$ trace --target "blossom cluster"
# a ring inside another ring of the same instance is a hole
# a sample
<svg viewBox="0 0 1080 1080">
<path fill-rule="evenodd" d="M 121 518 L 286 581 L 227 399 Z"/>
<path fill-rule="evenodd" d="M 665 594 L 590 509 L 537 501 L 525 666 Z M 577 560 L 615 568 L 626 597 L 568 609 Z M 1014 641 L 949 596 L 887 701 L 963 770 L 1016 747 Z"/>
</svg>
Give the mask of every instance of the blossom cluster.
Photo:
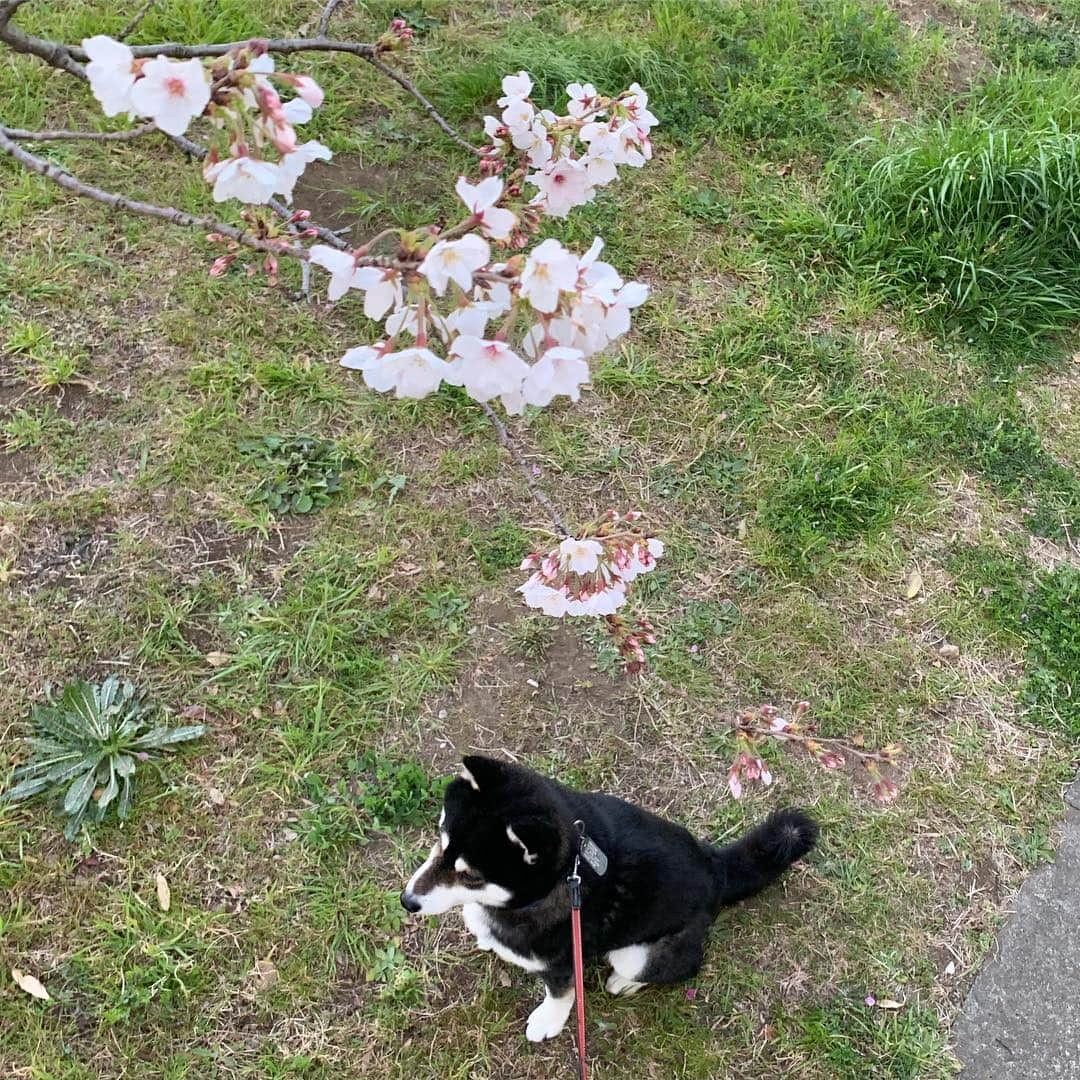
<svg viewBox="0 0 1080 1080">
<path fill-rule="evenodd" d="M 631 511 L 621 516 L 611 510 L 598 522 L 582 531 L 582 537 L 567 537 L 547 553 L 533 552 L 521 563 L 521 569 L 534 571 L 519 590 L 527 606 L 554 617 L 571 616 L 613 616 L 626 601 L 629 587 L 639 575 L 653 571 L 664 552 L 664 543 L 635 524 L 641 517 L 640 512 Z"/>
<path fill-rule="evenodd" d="M 502 80 L 503 96 L 497 101 L 502 110 L 500 117 L 486 116 L 483 124 L 490 141 L 486 151 L 485 171 L 498 172 L 513 164 L 520 166 L 526 181 L 538 190 L 530 205 L 549 217 L 564 218 L 571 209 L 591 201 L 598 190 L 616 179 L 618 166 L 641 167 L 652 155 L 650 133 L 658 119 L 648 110 L 648 94 L 636 83 L 615 99 L 603 98 L 592 84 L 570 83 L 566 88 L 568 98 L 566 114 L 560 117 L 548 109 L 538 109 L 529 96 L 534 88 L 529 74 L 523 71 Z"/>
<path fill-rule="evenodd" d="M 533 85 L 526 72 L 503 79 L 502 122 L 489 118 L 486 126 L 493 139 L 480 166 L 488 176 L 476 183 L 459 176 L 455 189 L 466 216 L 443 232 L 397 230 L 399 246 L 393 266 L 371 267 L 368 246 L 348 253 L 320 243 L 310 250 L 310 261 L 331 273 L 328 298 L 335 301 L 352 288 L 365 292 L 364 314 L 385 324 L 383 339 L 348 350 L 340 363 L 361 373 L 370 388 L 404 397 L 423 398 L 445 383 L 458 386 L 479 403 L 497 400 L 511 416 L 528 406 L 544 407 L 563 395 L 576 402 L 590 375 L 588 360 L 630 329 L 632 311 L 649 297 L 646 284 L 623 280 L 612 265 L 599 259 L 604 242 L 598 237 L 584 254 L 572 253 L 554 238 L 545 239 L 523 255 L 544 216 L 561 217 L 616 177 L 618 164 L 640 166 L 652 155 L 649 134 L 657 119 L 647 109 L 647 95 L 637 84 L 616 99 L 602 99 L 591 85 L 569 84 L 566 116 L 536 109 L 528 97 Z M 540 190 L 528 201 L 522 186 L 526 181 Z"/>
<path fill-rule="evenodd" d="M 435 391 L 444 382 L 461 387 L 476 402 L 498 400 L 509 414 L 520 414 L 526 405 L 544 407 L 561 395 L 577 401 L 590 376 L 587 360 L 629 329 L 632 310 L 647 299 L 648 287 L 638 282 L 625 283 L 612 266 L 597 259 L 603 243 L 598 238 L 584 255 L 574 254 L 553 238 L 543 241 L 524 258 L 495 263 L 488 241 L 474 232 L 458 239 L 438 241 L 429 249 L 414 273 L 356 265 L 355 256 L 320 244 L 311 249 L 311 261 L 332 273 L 328 295 L 332 300 L 352 288 L 365 291 L 364 312 L 370 318 L 384 321 L 385 339 L 347 351 L 341 365 L 360 371 L 371 389 L 394 392 L 398 397 L 421 398 Z M 457 191 L 494 230 L 502 227 L 495 203 L 502 181 L 494 177 L 474 186 L 460 179 Z M 514 326 L 528 323 L 514 344 L 510 339 Z M 487 185 L 487 194 L 475 194 Z"/>
<path fill-rule="evenodd" d="M 128 45 L 99 34 L 82 42 L 90 61 L 86 68 L 90 87 L 108 117 L 126 113 L 131 117 L 145 117 L 171 136 L 184 135 L 193 120 L 205 114 L 220 135 L 204 160 L 204 176 L 213 186 L 213 199 L 220 202 L 230 199 L 256 205 L 265 203 L 278 194 L 290 202 L 297 181 L 311 162 L 330 160 L 331 152 L 315 139 L 301 143 L 295 129 L 309 121 L 324 99 L 323 91 L 311 77 L 275 71 L 275 62 L 258 40 L 231 50 L 224 56 L 206 60 L 136 59 Z M 290 88 L 295 96 L 283 101 L 277 88 Z"/>
</svg>

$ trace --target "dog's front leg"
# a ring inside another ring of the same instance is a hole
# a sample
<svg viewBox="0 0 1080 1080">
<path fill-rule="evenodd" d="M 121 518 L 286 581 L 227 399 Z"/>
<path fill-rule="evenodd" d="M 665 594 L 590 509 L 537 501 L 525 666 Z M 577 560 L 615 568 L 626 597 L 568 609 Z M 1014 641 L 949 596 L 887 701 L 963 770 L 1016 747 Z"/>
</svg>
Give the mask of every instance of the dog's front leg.
<svg viewBox="0 0 1080 1080">
<path fill-rule="evenodd" d="M 556 1037 L 562 1031 L 573 1007 L 575 996 L 572 971 L 564 969 L 548 969 L 541 974 L 547 991 L 544 1000 L 533 1010 L 528 1019 L 526 1030 L 526 1036 L 529 1041 L 537 1042 Z"/>
</svg>

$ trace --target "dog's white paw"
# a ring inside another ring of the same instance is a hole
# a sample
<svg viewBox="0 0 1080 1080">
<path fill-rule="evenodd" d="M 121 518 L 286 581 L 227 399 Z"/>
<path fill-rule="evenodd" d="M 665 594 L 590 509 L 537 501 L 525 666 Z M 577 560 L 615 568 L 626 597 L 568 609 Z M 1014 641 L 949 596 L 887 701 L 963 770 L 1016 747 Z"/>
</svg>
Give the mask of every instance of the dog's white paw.
<svg viewBox="0 0 1080 1080">
<path fill-rule="evenodd" d="M 622 996 L 629 996 L 639 991 L 648 984 L 629 979 L 613 971 L 609 976 L 606 982 L 606 990 L 613 995 Z"/>
<path fill-rule="evenodd" d="M 539 1042 L 559 1036 L 564 1027 L 573 1007 L 574 995 L 572 990 L 564 997 L 554 997 L 548 994 L 541 1004 L 535 1008 L 528 1018 L 526 1029 L 526 1038 L 531 1042 Z"/>
</svg>

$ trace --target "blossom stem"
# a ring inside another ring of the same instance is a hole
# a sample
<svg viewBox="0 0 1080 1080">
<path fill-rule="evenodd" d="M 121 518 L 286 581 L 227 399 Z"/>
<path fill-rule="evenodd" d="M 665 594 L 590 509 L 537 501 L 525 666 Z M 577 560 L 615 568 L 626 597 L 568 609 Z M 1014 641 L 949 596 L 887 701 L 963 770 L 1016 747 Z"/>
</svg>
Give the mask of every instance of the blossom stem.
<svg viewBox="0 0 1080 1080">
<path fill-rule="evenodd" d="M 155 5 L 156 0 L 147 0 L 117 36 L 117 40 L 124 41 L 136 30 L 146 16 Z"/>
<path fill-rule="evenodd" d="M 317 32 L 319 36 L 325 36 L 331 19 L 342 2 L 342 0 L 327 0 L 320 17 L 317 28 Z"/>
<path fill-rule="evenodd" d="M 489 403 L 482 403 L 481 408 L 492 423 L 499 443 L 508 451 L 521 471 L 532 499 L 548 516 L 558 535 L 564 537 L 569 535 L 561 516 L 549 497 L 540 486 L 533 475 L 531 467 L 518 444 L 504 423 Z"/>
<path fill-rule="evenodd" d="M 10 138 L 16 140 L 41 142 L 67 140 L 100 141 L 126 141 L 159 131 L 155 124 L 148 123 L 126 130 L 99 132 L 60 129 L 35 131 L 23 129 L 0 127 L 0 130 Z"/>
</svg>

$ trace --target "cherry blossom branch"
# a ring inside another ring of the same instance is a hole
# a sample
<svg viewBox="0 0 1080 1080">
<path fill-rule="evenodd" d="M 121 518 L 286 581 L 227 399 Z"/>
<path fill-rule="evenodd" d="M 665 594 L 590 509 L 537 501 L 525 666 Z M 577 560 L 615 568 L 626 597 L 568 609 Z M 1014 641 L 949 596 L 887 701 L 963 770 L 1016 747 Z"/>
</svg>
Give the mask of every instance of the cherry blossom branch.
<svg viewBox="0 0 1080 1080">
<path fill-rule="evenodd" d="M 810 708 L 809 701 L 796 704 L 791 720 L 783 718 L 775 707 L 767 705 L 745 712 L 734 721 L 738 753 L 728 772 L 728 784 L 733 796 L 739 799 L 743 790 L 742 781 L 760 781 L 767 786 L 773 779 L 761 758 L 755 755 L 756 744 L 767 738 L 800 746 L 817 764 L 826 769 L 837 769 L 851 757 L 861 766 L 871 780 L 874 797 L 881 803 L 891 802 L 899 792 L 896 783 L 882 774 L 881 766 L 894 765 L 903 751 L 899 745 L 889 744 L 879 749 L 868 749 L 860 734 L 846 738 L 817 736 L 814 725 L 802 720 Z"/>
<path fill-rule="evenodd" d="M 481 408 L 492 424 L 498 441 L 510 454 L 524 477 L 530 495 L 536 503 L 548 516 L 559 536 L 565 537 L 569 534 L 560 514 L 549 497 L 536 481 L 532 467 L 527 461 L 519 446 L 510 433 L 506 425 L 490 405 L 486 402 L 481 404 Z"/>
<path fill-rule="evenodd" d="M 121 31 L 117 37 L 117 40 L 122 41 L 126 40 L 138 27 L 155 4 L 157 0 L 146 0 L 142 7 Z"/>
<path fill-rule="evenodd" d="M 11 139 L 16 140 L 41 142 L 48 141 L 73 140 L 106 142 L 111 141 L 128 141 L 159 131 L 154 123 L 147 123 L 130 129 L 117 131 L 99 132 L 60 129 L 35 131 L 0 126 L 0 130 Z"/>
<path fill-rule="evenodd" d="M 273 255 L 284 255 L 307 261 L 308 251 L 299 244 L 293 245 L 281 240 L 264 240 L 243 229 L 207 217 L 153 204 L 112 193 L 79 180 L 54 164 L 21 148 L 6 128 L 0 126 L 0 149 L 31 171 L 47 178 L 74 193 L 119 210 L 168 221 L 177 225 L 196 228 L 219 234 L 244 246 Z M 398 260 L 392 257 L 368 255 L 356 259 L 357 266 L 369 266 L 387 269 L 415 269 L 415 262 Z M 311 225 L 324 241 L 342 250 L 348 249 L 349 245 L 329 229 Z M 272 200 L 271 208 L 283 218 L 292 217 L 292 212 L 277 200 Z"/>
<path fill-rule="evenodd" d="M 15 11 L 29 0 L 7 0 L 0 3 L 0 40 L 9 45 L 14 51 L 37 56 L 52 66 L 65 71 L 81 79 L 87 79 L 83 67 L 73 58 L 71 50 L 62 44 L 27 34 L 9 23 Z"/>
<path fill-rule="evenodd" d="M 382 74 L 399 85 L 417 101 L 441 130 L 458 145 L 476 155 L 481 155 L 481 150 L 470 143 L 443 118 L 429 99 L 405 76 L 379 59 L 380 52 L 385 51 L 375 44 L 331 39 L 321 35 L 311 38 L 261 39 L 262 47 L 269 53 L 283 55 L 304 52 L 328 52 L 354 55 L 368 62 Z M 4 0 L 0 5 L 0 39 L 18 52 L 37 56 L 51 65 L 85 80 L 86 76 L 82 63 L 90 59 L 81 47 L 67 45 L 27 34 L 11 24 L 11 17 L 27 0 Z M 163 43 L 131 47 L 134 58 L 163 56 L 175 59 L 185 59 L 222 56 L 248 43 L 240 42 L 189 45 L 178 43 Z"/>
<path fill-rule="evenodd" d="M 327 0 L 317 25 L 317 32 L 319 36 L 326 36 L 330 21 L 343 0 Z"/>
<path fill-rule="evenodd" d="M 253 235 L 248 231 L 204 216 L 192 214 L 169 207 L 163 207 L 115 194 L 85 183 L 50 162 L 23 149 L 0 128 L 0 149 L 31 171 L 46 177 L 65 189 L 118 210 L 130 212 L 186 226 L 218 233 L 245 246 L 274 255 L 289 255 L 301 259 L 307 259 L 306 251 L 299 245 L 293 245 L 281 240 L 265 240 Z M 385 265 L 387 260 L 383 260 L 377 265 Z"/>
</svg>

